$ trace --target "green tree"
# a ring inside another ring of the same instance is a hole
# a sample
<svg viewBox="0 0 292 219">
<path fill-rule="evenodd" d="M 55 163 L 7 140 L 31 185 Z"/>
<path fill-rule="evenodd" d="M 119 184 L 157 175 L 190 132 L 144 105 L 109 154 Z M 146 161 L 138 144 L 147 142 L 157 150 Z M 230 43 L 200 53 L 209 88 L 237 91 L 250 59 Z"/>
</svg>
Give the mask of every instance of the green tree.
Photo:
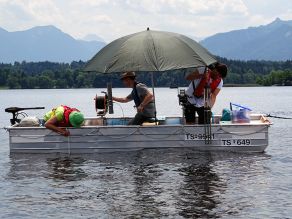
<svg viewBox="0 0 292 219">
<path fill-rule="evenodd" d="M 58 79 L 56 82 L 56 88 L 61 89 L 67 88 L 68 86 L 67 85 L 67 81 L 64 79 Z"/>
<path fill-rule="evenodd" d="M 247 73 L 243 75 L 243 83 L 246 84 L 255 84 L 256 82 L 256 76 L 253 71 L 254 70 L 249 69 Z"/>
<path fill-rule="evenodd" d="M 38 82 L 39 88 L 44 89 L 49 89 L 54 87 L 54 81 L 49 77 L 45 75 L 42 75 L 38 77 Z"/>
<path fill-rule="evenodd" d="M 65 79 L 69 88 L 75 87 L 74 86 L 74 78 L 73 71 L 71 69 L 67 68 L 65 71 Z"/>
<path fill-rule="evenodd" d="M 7 69 L 0 69 L 0 86 L 2 86 L 6 85 L 9 72 Z"/>
<path fill-rule="evenodd" d="M 229 73 L 224 81 L 224 83 L 235 84 L 242 84 L 242 79 L 240 74 L 234 73 Z"/>
<path fill-rule="evenodd" d="M 55 77 L 55 75 L 53 71 L 48 69 L 44 71 L 43 70 L 42 75 L 52 79 L 56 78 Z"/>
<path fill-rule="evenodd" d="M 20 89 L 21 87 L 21 85 L 20 85 L 18 77 L 14 75 L 10 75 L 7 80 L 7 84 L 10 89 Z"/>
<path fill-rule="evenodd" d="M 77 78 L 76 79 L 76 87 L 79 88 L 84 87 L 85 76 L 82 74 L 78 74 Z"/>
<path fill-rule="evenodd" d="M 27 78 L 27 88 L 31 89 L 39 87 L 38 86 L 38 82 L 37 77 L 34 77 L 30 76 L 28 77 Z"/>
</svg>

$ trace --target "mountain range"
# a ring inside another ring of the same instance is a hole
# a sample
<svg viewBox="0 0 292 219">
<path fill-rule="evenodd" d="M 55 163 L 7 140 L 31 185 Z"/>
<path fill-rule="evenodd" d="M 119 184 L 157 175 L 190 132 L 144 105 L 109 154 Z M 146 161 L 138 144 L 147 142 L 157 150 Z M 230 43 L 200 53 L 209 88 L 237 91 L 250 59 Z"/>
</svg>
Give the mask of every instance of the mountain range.
<svg viewBox="0 0 292 219">
<path fill-rule="evenodd" d="M 284 21 L 278 18 L 271 23 L 267 25 L 263 25 L 258 27 L 250 27 L 246 29 L 239 30 L 235 30 L 230 32 L 216 34 L 201 41 L 200 42 L 203 46 L 209 50 L 212 54 L 231 59 L 246 60 L 268 60 L 277 61 L 292 60 L 292 21 Z"/>
<path fill-rule="evenodd" d="M 0 62 L 5 63 L 12 63 L 16 61 L 41 61 L 64 62 L 78 61 L 81 60 L 86 61 L 92 57 L 96 52 L 107 44 L 102 40 L 98 41 L 94 40 L 89 40 L 94 36 L 90 36 L 89 39 L 83 40 L 78 40 L 63 32 L 54 26 L 39 26 L 23 31 L 9 32 L 0 27 Z"/>
<path fill-rule="evenodd" d="M 9 32 L 0 27 L 0 63 L 9 63 L 25 61 L 32 61 L 36 62 L 41 61 L 64 62 L 68 63 L 72 61 L 87 61 L 98 51 L 107 44 L 106 42 L 98 36 L 90 34 L 81 40 L 75 39 L 54 26 L 39 26 L 23 31 Z M 236 30 L 224 33 L 219 33 L 204 39 L 200 43 L 209 50 L 212 54 L 230 59 L 243 60 L 264 60 L 283 61 L 292 59 L 292 21 L 284 21 L 278 18 L 271 23 L 256 27 L 250 27 L 246 29 Z"/>
</svg>

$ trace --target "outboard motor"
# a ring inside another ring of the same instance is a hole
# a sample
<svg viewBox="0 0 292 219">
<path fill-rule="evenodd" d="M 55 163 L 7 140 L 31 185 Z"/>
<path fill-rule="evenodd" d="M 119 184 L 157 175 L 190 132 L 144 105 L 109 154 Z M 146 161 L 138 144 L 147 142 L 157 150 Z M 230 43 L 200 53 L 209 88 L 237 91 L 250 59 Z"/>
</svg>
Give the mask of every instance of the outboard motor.
<svg viewBox="0 0 292 219">
<path fill-rule="evenodd" d="M 17 117 L 21 116 L 25 117 L 28 115 L 24 112 L 21 112 L 25 110 L 30 110 L 45 109 L 45 107 L 34 107 L 26 108 L 14 107 L 10 107 L 5 109 L 5 112 L 10 113 L 12 113 L 12 119 L 10 119 L 10 121 L 11 125 L 15 125 L 15 124 L 20 122 L 21 119 Z"/>
</svg>

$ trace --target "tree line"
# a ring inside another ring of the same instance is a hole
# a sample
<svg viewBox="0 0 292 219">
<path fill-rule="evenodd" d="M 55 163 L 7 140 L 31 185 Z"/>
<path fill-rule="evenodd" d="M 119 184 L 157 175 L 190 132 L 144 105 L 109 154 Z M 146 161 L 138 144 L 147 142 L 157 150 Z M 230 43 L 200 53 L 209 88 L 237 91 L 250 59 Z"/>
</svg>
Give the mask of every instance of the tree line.
<svg viewBox="0 0 292 219">
<path fill-rule="evenodd" d="M 43 89 L 60 88 L 102 88 L 106 87 L 107 82 L 112 82 L 114 87 L 121 87 L 123 86 L 119 78 L 119 74 L 98 74 L 94 72 L 84 72 L 83 69 L 86 63 L 82 61 L 76 61 L 69 63 L 37 62 L 16 62 L 12 64 L 8 64 L 0 63 L 0 87 L 5 87 L 11 89 L 30 89 L 39 88 Z M 229 70 L 227 78 L 223 81 L 226 85 L 261 85 L 265 86 L 278 85 L 292 85 L 292 61 L 290 60 L 282 62 L 268 61 L 245 61 L 229 60 L 224 58 L 216 57 L 221 62 L 227 64 Z M 161 87 L 178 86 L 186 86 L 189 84 L 185 79 L 186 69 L 179 70 L 158 73 L 154 72 L 154 76 L 155 86 Z M 143 72 L 138 74 L 138 80 L 149 85 L 151 84 L 151 74 L 148 72 Z"/>
</svg>

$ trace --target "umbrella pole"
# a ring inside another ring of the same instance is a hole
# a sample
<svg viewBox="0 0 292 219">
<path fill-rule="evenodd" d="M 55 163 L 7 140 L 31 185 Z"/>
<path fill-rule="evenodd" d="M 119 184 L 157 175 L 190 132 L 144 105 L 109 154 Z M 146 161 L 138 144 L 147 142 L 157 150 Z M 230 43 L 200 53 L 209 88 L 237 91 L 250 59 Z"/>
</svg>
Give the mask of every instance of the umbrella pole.
<svg viewBox="0 0 292 219">
<path fill-rule="evenodd" d="M 155 111 L 154 110 L 155 121 L 155 125 L 157 125 L 157 117 L 156 102 L 155 92 L 154 83 L 154 74 L 152 71 L 151 75 L 152 89 L 153 97 L 154 101 L 153 99 L 154 103 L 154 109 Z"/>
<path fill-rule="evenodd" d="M 114 113 L 113 109 L 113 105 L 112 92 L 112 83 L 110 82 L 108 83 L 107 84 L 107 88 L 108 104 L 109 114 L 113 114 Z"/>
</svg>

